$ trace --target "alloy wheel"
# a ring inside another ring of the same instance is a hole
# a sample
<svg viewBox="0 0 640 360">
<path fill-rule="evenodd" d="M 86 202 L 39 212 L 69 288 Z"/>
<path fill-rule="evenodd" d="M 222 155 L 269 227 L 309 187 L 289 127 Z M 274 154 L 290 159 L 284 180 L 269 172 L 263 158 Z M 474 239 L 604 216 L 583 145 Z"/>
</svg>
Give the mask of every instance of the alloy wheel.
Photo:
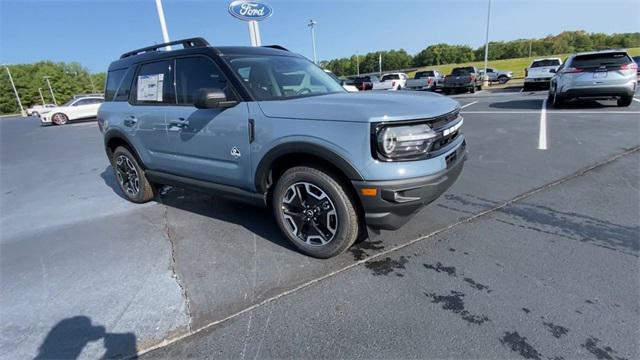
<svg viewBox="0 0 640 360">
<path fill-rule="evenodd" d="M 332 200 L 322 189 L 315 185 L 307 182 L 296 182 L 287 188 L 283 196 L 281 209 L 284 220 L 285 226 L 289 233 L 308 245 L 317 246 L 322 246 L 327 244 L 333 240 L 338 230 L 338 218 L 336 208 Z"/>
<path fill-rule="evenodd" d="M 139 192 L 139 178 L 138 173 L 133 163 L 127 156 L 123 155 L 119 155 L 116 161 L 116 172 L 118 180 L 123 190 L 129 195 L 133 197 L 137 196 Z"/>
</svg>

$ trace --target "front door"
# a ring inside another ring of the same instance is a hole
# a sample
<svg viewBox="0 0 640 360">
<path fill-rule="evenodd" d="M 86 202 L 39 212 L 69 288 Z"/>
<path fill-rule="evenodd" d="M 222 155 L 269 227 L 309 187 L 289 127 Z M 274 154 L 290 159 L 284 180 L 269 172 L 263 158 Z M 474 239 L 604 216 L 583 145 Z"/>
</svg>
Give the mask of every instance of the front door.
<svg viewBox="0 0 640 360">
<path fill-rule="evenodd" d="M 210 58 L 203 56 L 176 58 L 175 65 L 175 86 L 178 104 L 166 107 L 166 116 L 168 140 L 172 155 L 169 172 L 197 179 L 249 189 L 251 181 L 251 163 L 249 147 L 249 117 L 247 104 L 242 102 L 230 108 L 198 109 L 193 106 L 195 93 L 201 88 L 216 88 L 224 90 L 230 98 L 234 93 L 230 84 L 214 62 Z"/>
</svg>

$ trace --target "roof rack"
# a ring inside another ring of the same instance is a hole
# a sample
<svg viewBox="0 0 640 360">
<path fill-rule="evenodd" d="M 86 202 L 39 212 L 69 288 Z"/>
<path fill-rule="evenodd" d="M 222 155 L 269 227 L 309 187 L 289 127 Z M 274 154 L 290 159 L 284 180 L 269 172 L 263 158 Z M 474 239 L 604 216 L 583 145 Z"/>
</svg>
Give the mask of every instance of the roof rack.
<svg viewBox="0 0 640 360">
<path fill-rule="evenodd" d="M 278 45 L 265 45 L 267 46 L 263 46 L 261 47 L 270 48 L 277 49 L 285 51 L 289 51 L 288 49 L 282 46 Z"/>
<path fill-rule="evenodd" d="M 161 48 L 167 47 L 167 46 L 180 44 L 185 48 L 200 47 L 204 47 L 209 46 L 209 43 L 204 39 L 200 37 L 194 37 L 196 38 L 191 38 L 179 40 L 174 41 L 155 45 L 138 49 L 122 54 L 120 58 L 121 59 L 137 55 L 143 53 L 147 52 L 156 51 Z"/>
</svg>

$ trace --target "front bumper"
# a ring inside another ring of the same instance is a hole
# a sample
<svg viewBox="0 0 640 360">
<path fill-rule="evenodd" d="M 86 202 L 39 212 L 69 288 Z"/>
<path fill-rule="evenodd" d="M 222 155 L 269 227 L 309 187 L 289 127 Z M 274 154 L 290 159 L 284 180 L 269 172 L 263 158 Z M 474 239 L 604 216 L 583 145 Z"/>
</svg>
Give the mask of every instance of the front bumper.
<svg viewBox="0 0 640 360">
<path fill-rule="evenodd" d="M 461 145 L 447 155 L 447 169 L 435 174 L 423 177 L 398 180 L 376 181 L 352 181 L 361 201 L 365 214 L 366 225 L 376 228 L 391 230 L 398 229 L 408 221 L 418 211 L 435 200 L 454 184 L 461 172 L 466 158 L 466 144 L 463 140 Z M 376 196 L 364 196 L 361 191 L 365 188 L 377 188 Z"/>
</svg>

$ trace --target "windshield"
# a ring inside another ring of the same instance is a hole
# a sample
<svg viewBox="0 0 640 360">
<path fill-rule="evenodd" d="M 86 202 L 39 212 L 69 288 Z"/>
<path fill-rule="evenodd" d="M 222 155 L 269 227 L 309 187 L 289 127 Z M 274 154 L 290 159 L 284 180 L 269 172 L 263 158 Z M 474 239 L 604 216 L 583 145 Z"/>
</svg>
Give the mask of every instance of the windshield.
<svg viewBox="0 0 640 360">
<path fill-rule="evenodd" d="M 416 72 L 415 77 L 413 78 L 418 79 L 425 78 L 434 76 L 434 72 L 432 71 L 424 71 L 422 72 Z"/>
<path fill-rule="evenodd" d="M 230 65 L 243 81 L 248 91 L 258 100 L 281 100 L 334 93 L 345 92 L 341 85 L 323 70 L 304 58 L 285 56 L 252 55 L 234 57 L 229 60 Z"/>
</svg>

